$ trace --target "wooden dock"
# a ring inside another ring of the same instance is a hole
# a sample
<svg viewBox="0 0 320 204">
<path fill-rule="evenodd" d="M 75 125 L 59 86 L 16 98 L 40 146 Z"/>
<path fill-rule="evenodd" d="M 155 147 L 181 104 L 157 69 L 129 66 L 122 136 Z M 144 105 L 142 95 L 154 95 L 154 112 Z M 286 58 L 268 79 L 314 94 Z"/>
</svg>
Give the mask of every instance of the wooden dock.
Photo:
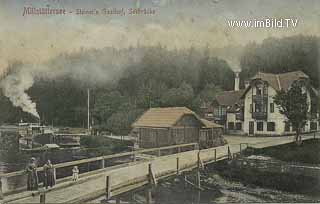
<svg viewBox="0 0 320 204">
<path fill-rule="evenodd" d="M 72 182 L 70 177 L 62 178 L 58 180 L 58 184 L 52 189 L 45 192 L 42 191 L 30 192 L 24 190 L 24 188 L 14 189 L 9 189 L 6 187 L 8 179 L 18 176 L 26 176 L 23 171 L 4 174 L 0 175 L 1 179 L 1 186 L 0 196 L 2 195 L 1 203 L 40 203 L 40 197 L 42 197 L 42 203 L 45 194 L 45 203 L 79 203 L 89 201 L 104 195 L 109 198 L 116 196 L 150 183 L 156 184 L 158 180 L 174 175 L 179 174 L 184 171 L 189 171 L 193 169 L 206 164 L 225 159 L 243 150 L 248 146 L 258 148 L 270 147 L 293 142 L 295 137 L 265 137 L 261 138 L 253 137 L 234 137 L 230 136 L 226 138 L 230 144 L 224 146 L 208 149 L 198 150 L 195 143 L 143 150 L 118 154 L 58 164 L 53 165 L 58 172 L 60 168 L 93 162 L 101 162 L 101 168 L 87 173 L 80 174 L 80 179 L 76 182 Z M 132 161 L 127 163 L 114 166 L 107 166 L 106 164 L 108 159 L 120 158 L 126 156 L 132 156 Z M 152 154 L 156 156 L 137 161 L 135 160 L 135 156 L 139 154 Z M 314 135 L 304 135 L 302 140 L 313 139 Z M 167 155 L 162 154 L 169 150 L 176 153 Z M 42 171 L 41 167 L 38 171 Z"/>
</svg>

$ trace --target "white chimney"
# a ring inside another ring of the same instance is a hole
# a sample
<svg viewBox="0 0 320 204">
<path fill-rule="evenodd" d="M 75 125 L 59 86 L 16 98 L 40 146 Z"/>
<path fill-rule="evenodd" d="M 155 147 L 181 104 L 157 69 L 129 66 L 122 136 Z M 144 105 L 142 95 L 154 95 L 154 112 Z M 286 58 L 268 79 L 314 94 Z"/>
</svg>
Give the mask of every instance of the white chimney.
<svg viewBox="0 0 320 204">
<path fill-rule="evenodd" d="M 235 72 L 235 80 L 234 89 L 235 91 L 239 91 L 240 78 L 239 77 L 239 72 Z"/>
</svg>

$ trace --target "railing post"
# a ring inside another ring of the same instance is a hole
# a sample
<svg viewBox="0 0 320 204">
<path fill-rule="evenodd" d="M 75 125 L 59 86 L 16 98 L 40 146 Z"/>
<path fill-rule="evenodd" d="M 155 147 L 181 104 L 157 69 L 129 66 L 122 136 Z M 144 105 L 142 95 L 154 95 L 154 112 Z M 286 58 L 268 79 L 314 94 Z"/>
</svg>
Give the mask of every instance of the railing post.
<svg viewBox="0 0 320 204">
<path fill-rule="evenodd" d="M 105 167 L 105 161 L 104 157 L 101 161 L 101 168 L 104 169 Z"/>
<path fill-rule="evenodd" d="M 146 202 L 147 204 L 151 204 L 152 202 L 152 196 L 151 187 L 147 187 L 146 194 Z"/>
<path fill-rule="evenodd" d="M 230 146 L 228 146 L 228 160 L 232 159 L 231 158 L 231 155 Z"/>
<path fill-rule="evenodd" d="M 111 197 L 111 179 L 109 174 L 106 178 L 106 200 L 109 200 Z"/>
<path fill-rule="evenodd" d="M 152 170 L 152 163 L 149 163 L 148 166 L 148 180 L 150 187 L 152 184 L 156 186 L 157 185 L 157 181 L 154 173 Z"/>
<path fill-rule="evenodd" d="M 240 142 L 240 155 L 242 155 L 242 144 Z"/>
<path fill-rule="evenodd" d="M 217 152 L 215 148 L 214 150 L 214 157 L 215 163 L 217 160 Z"/>
<path fill-rule="evenodd" d="M 45 190 L 41 190 L 40 195 L 40 204 L 45 204 L 46 202 L 46 194 Z"/>
<path fill-rule="evenodd" d="M 53 171 L 53 173 L 54 181 L 58 180 L 56 178 L 56 168 L 54 166 Z"/>
<path fill-rule="evenodd" d="M 3 190 L 2 183 L 2 179 L 0 176 L 0 200 L 3 200 L 4 199 Z"/>
<path fill-rule="evenodd" d="M 200 172 L 200 152 L 199 150 L 198 155 L 197 170 L 197 185 L 200 190 L 201 187 Z"/>
<path fill-rule="evenodd" d="M 121 204 L 121 201 L 119 196 L 117 196 L 116 199 L 116 204 Z"/>
<path fill-rule="evenodd" d="M 180 173 L 179 171 L 180 167 L 179 164 L 180 166 L 179 161 L 179 157 L 176 158 L 177 164 L 177 175 L 181 174 Z"/>
<path fill-rule="evenodd" d="M 161 155 L 161 149 L 158 149 L 158 157 L 162 156 Z"/>
</svg>

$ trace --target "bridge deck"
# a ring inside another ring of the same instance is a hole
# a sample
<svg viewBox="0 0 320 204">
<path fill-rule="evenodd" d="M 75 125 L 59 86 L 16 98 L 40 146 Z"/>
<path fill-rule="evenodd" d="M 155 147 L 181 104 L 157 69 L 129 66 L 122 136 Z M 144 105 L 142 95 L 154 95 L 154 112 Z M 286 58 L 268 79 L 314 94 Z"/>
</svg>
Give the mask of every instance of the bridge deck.
<svg viewBox="0 0 320 204">
<path fill-rule="evenodd" d="M 174 175 L 177 170 L 177 157 L 179 157 L 179 167 L 182 171 L 196 167 L 198 159 L 198 150 L 194 150 L 171 155 L 152 158 L 149 160 L 134 162 L 116 167 L 109 167 L 81 177 L 77 182 L 67 181 L 59 184 L 46 193 L 46 203 L 74 203 L 88 201 L 96 198 L 105 194 L 106 190 L 106 176 L 110 175 L 111 185 L 111 189 L 112 196 L 125 192 L 148 183 L 149 164 L 152 163 L 152 169 L 157 180 L 167 176 Z M 236 153 L 240 152 L 239 143 L 248 143 L 250 147 L 261 148 L 293 142 L 294 138 L 292 137 L 262 137 L 264 138 L 251 137 L 225 136 L 229 144 L 224 146 L 203 150 L 200 151 L 200 158 L 204 163 L 213 161 L 215 157 L 215 151 L 218 159 L 225 158 L 228 153 L 228 146 L 230 147 L 231 153 Z M 39 195 L 37 192 L 35 196 L 30 196 L 30 192 L 24 192 L 6 196 L 4 202 L 7 203 L 39 203 Z M 309 136 L 303 136 L 304 140 L 313 138 Z"/>
</svg>

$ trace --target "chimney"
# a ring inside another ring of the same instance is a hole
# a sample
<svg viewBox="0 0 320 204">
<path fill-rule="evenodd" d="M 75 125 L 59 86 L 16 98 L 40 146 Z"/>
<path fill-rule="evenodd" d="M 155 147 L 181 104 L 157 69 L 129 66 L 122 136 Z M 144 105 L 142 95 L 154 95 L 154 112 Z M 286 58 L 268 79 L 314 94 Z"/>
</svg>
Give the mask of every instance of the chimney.
<svg viewBox="0 0 320 204">
<path fill-rule="evenodd" d="M 239 71 L 235 72 L 235 80 L 234 89 L 235 91 L 239 91 L 240 78 L 239 77 L 239 72 L 237 72 Z"/>
</svg>

